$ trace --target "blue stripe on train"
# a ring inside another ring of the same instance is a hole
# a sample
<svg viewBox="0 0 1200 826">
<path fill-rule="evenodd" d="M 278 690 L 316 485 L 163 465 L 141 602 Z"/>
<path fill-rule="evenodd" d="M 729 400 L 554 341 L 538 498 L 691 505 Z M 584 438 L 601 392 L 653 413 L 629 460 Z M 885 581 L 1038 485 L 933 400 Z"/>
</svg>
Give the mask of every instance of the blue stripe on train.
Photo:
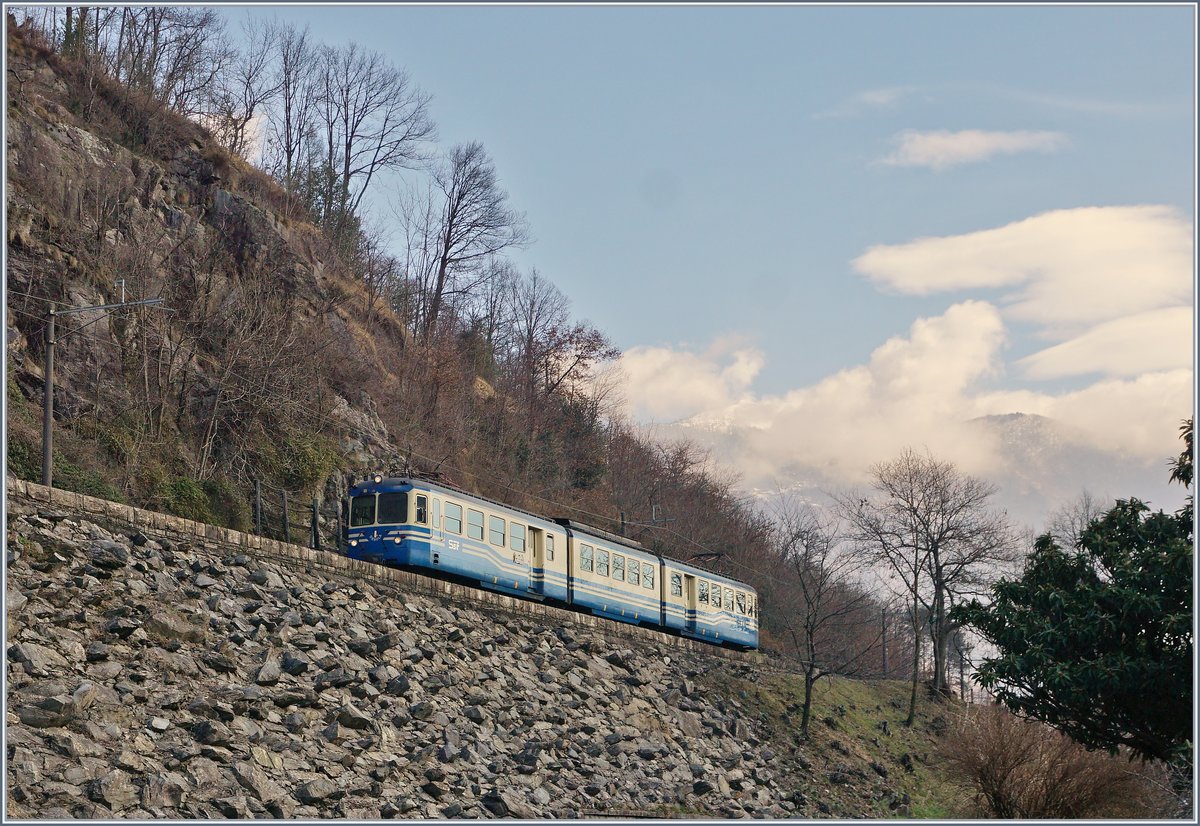
<svg viewBox="0 0 1200 826">
<path fill-rule="evenodd" d="M 364 538 L 365 531 L 351 531 L 348 537 L 358 541 L 359 545 L 347 549 L 351 558 L 388 564 L 428 568 L 475 580 L 485 588 L 523 597 L 536 596 L 567 601 L 567 575 L 554 569 L 542 568 L 542 587 L 537 591 L 528 564 L 513 563 L 511 550 L 497 548 L 485 542 L 453 538 L 461 544 L 457 550 L 431 542 L 429 529 L 414 529 L 406 525 L 404 530 L 366 529 L 381 535 L 376 538 Z M 658 582 L 651 590 L 637 585 L 635 590 L 576 576 L 573 591 L 573 604 L 615 621 L 661 625 Z M 746 622 L 739 624 L 730 612 L 693 612 L 694 622 L 689 623 L 682 606 L 667 602 L 665 627 L 696 639 L 756 646 L 757 636 Z"/>
</svg>

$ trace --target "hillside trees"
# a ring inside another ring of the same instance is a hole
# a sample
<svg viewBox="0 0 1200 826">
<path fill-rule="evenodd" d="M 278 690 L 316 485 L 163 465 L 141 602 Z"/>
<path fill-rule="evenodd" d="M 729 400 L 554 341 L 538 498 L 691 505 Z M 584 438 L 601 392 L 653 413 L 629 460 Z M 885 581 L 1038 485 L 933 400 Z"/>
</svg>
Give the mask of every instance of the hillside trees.
<svg viewBox="0 0 1200 826">
<path fill-rule="evenodd" d="M 125 87 L 143 93 L 185 115 L 197 115 L 206 112 L 207 96 L 216 81 L 234 62 L 234 53 L 224 36 L 223 23 L 215 10 L 183 6 L 122 7 L 117 14 L 97 15 L 95 40 L 107 72 Z"/>
<path fill-rule="evenodd" d="M 1047 723 L 1087 746 L 1115 751 L 1122 747 L 1141 757 L 1175 763 L 1190 760 L 1193 719 L 1192 675 L 1193 538 L 1191 501 L 1176 514 L 1154 513 L 1138 499 L 1121 500 L 1083 531 L 1079 547 L 1062 548 L 1049 533 L 1039 538 L 1020 578 L 1002 580 L 992 587 L 990 605 L 975 599 L 956 613 L 998 649 L 999 655 L 983 660 L 975 679 L 1015 711 Z M 1173 464 L 1172 479 L 1187 484 L 1192 477 L 1191 444 Z M 1191 420 L 1184 424 L 1183 439 L 1191 439 Z"/>
<path fill-rule="evenodd" d="M 856 542 L 862 554 L 901 580 L 909 597 L 914 640 L 913 680 L 908 724 L 914 719 L 919 667 L 921 608 L 928 612 L 934 659 L 934 691 L 947 692 L 948 647 L 956 626 L 949 613 L 952 605 L 981 590 L 989 577 L 995 575 L 995 566 L 1012 560 L 1013 543 L 1005 514 L 994 511 L 988 503 L 995 490 L 992 485 L 961 473 L 954 465 L 909 449 L 894 460 L 877 464 L 872 470 L 873 494 L 870 498 L 858 492 L 843 493 L 837 499 L 851 539 Z"/>
</svg>

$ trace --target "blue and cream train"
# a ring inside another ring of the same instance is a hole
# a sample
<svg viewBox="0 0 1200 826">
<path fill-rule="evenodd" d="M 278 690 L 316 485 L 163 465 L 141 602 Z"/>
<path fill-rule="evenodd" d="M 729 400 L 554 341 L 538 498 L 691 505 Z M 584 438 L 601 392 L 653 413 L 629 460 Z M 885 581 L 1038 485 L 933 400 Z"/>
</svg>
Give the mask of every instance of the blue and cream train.
<svg viewBox="0 0 1200 826">
<path fill-rule="evenodd" d="M 566 519 L 551 519 L 425 480 L 374 476 L 351 487 L 346 505 L 345 540 L 348 557 L 398 567 L 429 570 L 515 596 L 565 605 L 613 620 L 658 628 L 702 641 L 744 649 L 758 648 L 758 594 L 749 585 L 696 566 L 663 557 L 628 539 Z"/>
</svg>

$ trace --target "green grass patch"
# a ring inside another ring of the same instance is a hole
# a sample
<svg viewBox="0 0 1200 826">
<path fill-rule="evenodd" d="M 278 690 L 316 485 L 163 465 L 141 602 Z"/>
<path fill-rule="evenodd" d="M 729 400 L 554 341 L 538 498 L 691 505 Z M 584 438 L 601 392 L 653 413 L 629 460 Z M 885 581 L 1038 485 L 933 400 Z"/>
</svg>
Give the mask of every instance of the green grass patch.
<svg viewBox="0 0 1200 826">
<path fill-rule="evenodd" d="M 53 481 L 54 487 L 117 502 L 124 502 L 125 500 L 121 493 L 115 488 L 97 471 L 75 464 L 56 451 L 53 457 Z"/>
<path fill-rule="evenodd" d="M 949 778 L 938 748 L 945 721 L 956 713 L 956 703 L 919 695 L 916 720 L 912 728 L 902 725 L 907 716 L 910 684 L 901 681 L 857 680 L 829 675 L 815 685 L 808 740 L 800 737 L 803 697 L 802 674 L 761 674 L 748 679 L 734 676 L 724 669 L 714 669 L 704 677 L 711 690 L 735 702 L 744 716 L 756 721 L 759 735 L 781 756 L 780 766 L 789 776 L 787 781 L 811 800 L 828 804 L 834 817 L 936 819 L 966 815 L 960 802 L 972 799 L 971 793 Z M 848 785 L 831 784 L 828 779 L 833 772 L 853 776 Z M 796 817 L 817 817 L 816 810 L 796 811 Z M 887 778 L 880 776 L 871 763 L 886 769 Z"/>
<path fill-rule="evenodd" d="M 41 459 L 40 452 L 30 445 L 18 439 L 14 434 L 10 432 L 6 443 L 7 472 L 21 479 L 29 481 L 40 481 L 41 471 Z"/>
</svg>

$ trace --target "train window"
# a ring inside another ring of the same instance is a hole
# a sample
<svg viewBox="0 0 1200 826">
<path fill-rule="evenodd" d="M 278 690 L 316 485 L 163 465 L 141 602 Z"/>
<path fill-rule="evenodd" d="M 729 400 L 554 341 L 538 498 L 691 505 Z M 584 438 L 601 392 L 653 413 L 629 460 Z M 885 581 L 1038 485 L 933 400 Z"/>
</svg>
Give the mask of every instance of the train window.
<svg viewBox="0 0 1200 826">
<path fill-rule="evenodd" d="M 725 610 L 732 612 L 734 609 L 734 591 L 730 588 L 725 588 Z"/>
<path fill-rule="evenodd" d="M 489 542 L 495 546 L 503 548 L 505 545 L 505 519 L 494 516 L 489 516 Z"/>
<path fill-rule="evenodd" d="M 755 609 L 756 608 L 755 601 L 753 595 L 747 595 L 747 614 L 752 617 L 756 616 Z"/>
<path fill-rule="evenodd" d="M 604 576 L 609 576 L 609 552 L 602 549 L 597 549 L 595 556 L 595 571 L 597 575 Z"/>
<path fill-rule="evenodd" d="M 515 523 L 510 523 L 509 529 L 510 546 L 513 551 L 521 553 L 525 552 L 526 536 L 526 526 Z"/>
<path fill-rule="evenodd" d="M 467 535 L 471 538 L 482 541 L 484 533 L 484 514 L 478 510 L 468 509 L 467 516 Z"/>
<path fill-rule="evenodd" d="M 641 565 L 638 560 L 631 558 L 628 561 L 628 581 L 635 584 L 635 585 L 639 583 L 641 576 Z"/>
<path fill-rule="evenodd" d="M 427 524 L 428 520 L 428 501 L 426 496 L 418 495 L 415 500 L 416 502 L 416 515 L 415 522 L 421 524 Z"/>
<path fill-rule="evenodd" d="M 350 526 L 354 527 L 374 524 L 375 520 L 376 499 L 374 495 L 353 497 L 350 510 Z"/>
<path fill-rule="evenodd" d="M 552 534 L 547 534 L 545 538 L 545 543 L 546 561 L 549 562 L 554 560 L 554 552 L 555 548 L 554 537 Z"/>
<path fill-rule="evenodd" d="M 746 595 L 740 591 L 736 595 L 737 612 L 743 615 L 747 613 L 746 599 Z"/>
<path fill-rule="evenodd" d="M 378 524 L 396 524 L 408 522 L 407 499 L 406 493 L 383 493 L 378 496 Z M 425 497 L 418 497 L 419 501 Z"/>
<path fill-rule="evenodd" d="M 651 564 L 646 563 L 642 565 L 642 586 L 650 590 L 654 585 L 654 569 Z"/>
<path fill-rule="evenodd" d="M 445 502 L 445 530 L 452 533 L 461 534 L 462 530 L 462 517 L 463 511 L 462 506 L 452 502 Z"/>
<path fill-rule="evenodd" d="M 431 524 L 435 529 L 441 526 L 441 500 L 434 498 L 432 504 L 432 520 Z"/>
<path fill-rule="evenodd" d="M 580 560 L 580 568 L 584 571 L 593 571 L 593 547 L 585 544 L 581 545 Z"/>
<path fill-rule="evenodd" d="M 698 596 L 699 602 L 706 604 L 708 603 L 709 589 L 708 582 L 704 580 L 698 580 Z"/>
<path fill-rule="evenodd" d="M 682 596 L 682 578 L 681 574 L 672 572 L 670 580 L 671 594 L 674 596 Z"/>
<path fill-rule="evenodd" d="M 612 577 L 616 580 L 621 581 L 625 581 L 625 558 L 617 554 L 613 554 L 612 559 Z"/>
</svg>

